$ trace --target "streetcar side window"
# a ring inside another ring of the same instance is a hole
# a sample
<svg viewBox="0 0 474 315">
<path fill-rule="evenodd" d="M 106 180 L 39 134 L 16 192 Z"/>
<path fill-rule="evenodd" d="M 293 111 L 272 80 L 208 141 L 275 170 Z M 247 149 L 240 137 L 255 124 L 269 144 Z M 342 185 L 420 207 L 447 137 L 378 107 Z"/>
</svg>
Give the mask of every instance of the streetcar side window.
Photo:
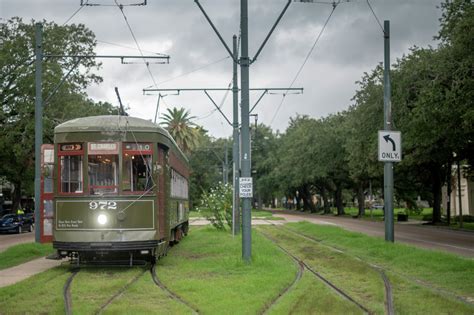
<svg viewBox="0 0 474 315">
<path fill-rule="evenodd" d="M 60 156 L 61 191 L 63 193 L 83 193 L 83 183 L 82 156 L 78 155 L 74 155 L 70 156 Z"/>
<path fill-rule="evenodd" d="M 58 147 L 59 169 L 59 192 L 66 194 L 83 194 L 83 147 L 81 143 L 74 143 L 72 144 L 59 144 Z M 52 160 L 50 156 L 48 160 Z"/>
<path fill-rule="evenodd" d="M 122 187 L 124 192 L 150 192 L 154 186 L 152 175 L 152 155 L 151 144 L 135 143 L 124 143 L 123 150 L 123 170 L 122 174 L 123 178 Z"/>
<path fill-rule="evenodd" d="M 89 143 L 88 158 L 89 191 L 91 195 L 113 195 L 118 193 L 118 143 Z"/>
</svg>

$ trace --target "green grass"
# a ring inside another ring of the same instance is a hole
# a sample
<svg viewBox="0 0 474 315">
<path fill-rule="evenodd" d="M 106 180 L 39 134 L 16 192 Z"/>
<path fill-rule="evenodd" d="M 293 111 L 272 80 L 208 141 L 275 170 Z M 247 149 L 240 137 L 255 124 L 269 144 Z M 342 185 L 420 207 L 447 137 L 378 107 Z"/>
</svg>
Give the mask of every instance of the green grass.
<svg viewBox="0 0 474 315">
<path fill-rule="evenodd" d="M 394 213 L 395 219 L 398 213 L 404 214 L 408 211 L 410 220 L 427 220 L 427 218 L 431 218 L 432 214 L 432 208 L 423 208 L 420 214 L 415 214 L 404 208 L 395 208 Z M 383 209 L 365 209 L 365 214 L 364 219 L 383 220 L 384 214 Z M 358 208 L 354 207 L 344 207 L 345 215 L 353 217 L 358 215 Z M 337 214 L 337 208 L 331 208 L 331 213 Z"/>
<path fill-rule="evenodd" d="M 327 241 L 316 242 L 303 238 L 281 227 L 260 226 L 259 229 L 272 234 L 282 246 L 302 259 L 331 282 L 340 287 L 357 301 L 368 308 L 373 313 L 384 313 L 384 289 L 382 277 L 377 269 L 370 265 L 374 263 L 367 250 L 359 251 L 357 256 L 348 248 L 361 247 L 361 243 L 365 243 L 376 240 L 368 236 L 356 243 L 347 244 L 348 246 L 338 246 L 342 251 L 337 251 L 325 245 Z M 446 276 L 439 274 L 440 282 L 435 286 L 424 279 L 413 277 L 396 270 L 398 261 L 391 258 L 382 265 L 391 282 L 396 313 L 405 314 L 474 314 L 474 305 L 459 300 L 456 295 L 469 299 L 473 297 L 473 293 L 469 288 L 453 294 L 453 287 L 446 287 L 441 283 L 454 274 L 450 273 Z M 472 272 L 468 271 L 473 269 L 473 261 L 454 257 L 447 262 L 455 264 L 456 268 L 468 268 L 458 270 L 457 275 L 466 275 L 467 279 L 459 287 L 472 286 Z M 437 255 L 442 255 L 438 259 L 425 263 L 425 274 L 439 264 L 440 259 L 448 259 L 441 253 L 431 253 L 433 258 Z M 424 255 L 427 251 L 411 248 L 414 253 L 420 255 L 420 259 L 428 259 Z M 337 228 L 332 228 L 331 241 L 340 232 L 346 232 Z M 384 243 L 384 247 L 389 251 L 393 250 L 396 245 Z M 307 227 L 308 222 L 303 224 L 292 224 L 294 228 Z M 396 251 L 402 258 L 406 258 L 404 249 Z M 307 303 L 313 303 L 310 298 L 306 298 L 301 294 L 301 299 Z M 306 229 L 305 234 L 315 237 L 313 233 Z M 350 233 L 342 236 L 346 238 L 355 233 Z M 322 227 L 310 224 L 318 229 Z M 465 260 L 471 265 L 464 265 Z M 324 233 L 318 233 L 319 238 Z M 361 255 L 363 251 L 366 255 Z"/>
<path fill-rule="evenodd" d="M 261 218 L 269 220 L 274 220 L 273 215 L 270 211 L 262 210 L 252 209 L 251 214 L 252 212 L 252 218 Z M 205 209 L 201 209 L 198 211 L 190 211 L 189 213 L 189 217 L 192 218 L 202 218 L 206 217 L 207 214 L 208 216 L 208 211 Z M 279 218 L 275 220 L 280 220 Z"/>
<path fill-rule="evenodd" d="M 238 236 L 234 238 L 227 232 L 220 232 L 210 227 L 202 228 L 192 228 L 188 236 L 170 250 L 168 256 L 158 262 L 157 273 L 161 280 L 169 288 L 205 314 L 233 313 L 238 314 L 255 314 L 261 312 L 287 286 L 292 283 L 296 274 L 296 268 L 291 259 L 258 233 L 253 234 L 253 253 L 251 265 L 241 260 L 241 240 Z M 10 286 L 0 289 L 0 314 L 35 313 L 62 314 L 64 309 L 62 289 L 70 272 L 67 267 L 57 267 Z M 134 278 L 142 272 L 141 268 L 128 268 L 122 269 L 104 267 L 100 268 L 83 268 L 73 280 L 71 288 L 73 310 L 75 314 L 89 314 L 98 312 L 101 306 L 113 295 L 118 292 Z M 136 314 L 186 314 L 190 310 L 168 297 L 168 295 L 153 283 L 150 274 L 146 272 L 104 311 L 109 314 L 125 313 Z"/>
<path fill-rule="evenodd" d="M 57 267 L 34 276 L 11 286 L 0 288 L 0 314 L 64 314 L 64 305 L 62 295 L 63 287 L 69 274 L 67 267 Z"/>
<path fill-rule="evenodd" d="M 340 288 L 344 288 L 344 291 L 355 299 L 359 303 L 366 306 L 371 312 L 379 314 L 384 313 L 384 289 L 383 281 L 376 270 L 373 269 L 368 265 L 352 257 L 311 242 L 283 229 L 270 226 L 259 226 L 258 228 L 266 233 L 271 234 L 272 238 L 277 239 L 281 246 L 303 260 L 316 271 Z"/>
<path fill-rule="evenodd" d="M 363 260 L 383 267 L 403 276 L 422 280 L 436 287 L 449 290 L 459 295 L 474 298 L 474 260 L 442 252 L 422 249 L 399 243 L 391 244 L 379 238 L 370 237 L 360 233 L 350 232 L 337 227 L 317 225 L 305 222 L 287 224 L 286 227 L 320 240 L 324 244 L 337 247 L 352 256 L 357 256 Z"/>
<path fill-rule="evenodd" d="M 304 272 L 300 282 L 290 291 L 279 300 L 275 306 L 271 308 L 269 314 L 280 314 L 284 315 L 289 314 L 361 314 L 362 312 L 358 307 L 334 293 L 330 289 L 308 272 Z"/>
<path fill-rule="evenodd" d="M 27 243 L 15 245 L 0 253 L 0 270 L 4 269 L 33 260 L 34 259 L 48 255 L 54 252 L 51 244 Z"/>
<path fill-rule="evenodd" d="M 186 239 L 173 249 L 165 259 L 159 262 L 158 271 L 164 284 L 188 301 L 203 313 L 208 314 L 220 314 L 224 313 L 243 314 L 255 314 L 264 309 L 266 304 L 273 300 L 282 290 L 292 282 L 296 274 L 296 268 L 291 259 L 258 233 L 252 233 L 252 264 L 245 264 L 241 258 L 241 239 L 237 237 L 233 238 L 229 233 L 217 231 L 209 227 L 204 228 L 192 230 Z"/>
</svg>

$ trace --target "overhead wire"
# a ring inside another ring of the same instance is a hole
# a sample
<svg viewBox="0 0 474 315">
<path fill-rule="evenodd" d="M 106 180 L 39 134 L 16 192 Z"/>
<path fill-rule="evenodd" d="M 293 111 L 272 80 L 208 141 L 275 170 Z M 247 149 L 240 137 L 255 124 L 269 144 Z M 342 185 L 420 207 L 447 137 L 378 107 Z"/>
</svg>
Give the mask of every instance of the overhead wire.
<svg viewBox="0 0 474 315">
<path fill-rule="evenodd" d="M 101 40 L 97 40 L 97 42 L 106 44 L 119 47 L 125 48 L 133 50 L 139 50 L 135 47 L 132 47 L 125 45 L 109 42 Z M 154 52 L 152 51 L 144 50 L 142 49 L 143 52 L 145 52 L 153 54 L 160 56 L 167 56 L 166 54 Z"/>
<path fill-rule="evenodd" d="M 303 62 L 299 68 L 288 89 L 283 95 L 282 99 L 279 105 L 278 106 L 276 111 L 271 120 L 270 125 L 271 126 L 285 100 L 287 94 L 292 87 L 302 71 L 313 51 L 319 41 L 335 10 L 341 1 L 341 0 L 337 1 L 339 2 L 333 2 L 333 7 L 329 15 L 320 31 L 313 44 L 306 56 Z"/>
<path fill-rule="evenodd" d="M 385 33 L 385 31 L 380 21 L 375 13 L 375 12 L 372 7 L 369 1 L 370 0 L 367 0 L 367 3 L 373 15 L 376 20 L 382 31 L 382 33 L 386 34 Z"/>
<path fill-rule="evenodd" d="M 66 25 L 71 19 L 81 11 L 83 7 L 84 7 L 86 6 L 81 6 L 62 24 L 62 26 Z M 86 4 L 90 1 L 88 0 L 86 2 Z"/>
<path fill-rule="evenodd" d="M 115 0 L 116 5 L 120 10 L 123 16 L 128 28 L 137 47 L 142 57 L 151 79 L 155 87 L 157 87 L 157 84 L 155 78 L 152 73 L 150 69 L 149 65 L 146 61 L 142 50 L 133 31 L 126 15 L 123 9 L 123 5 L 121 5 Z"/>
</svg>

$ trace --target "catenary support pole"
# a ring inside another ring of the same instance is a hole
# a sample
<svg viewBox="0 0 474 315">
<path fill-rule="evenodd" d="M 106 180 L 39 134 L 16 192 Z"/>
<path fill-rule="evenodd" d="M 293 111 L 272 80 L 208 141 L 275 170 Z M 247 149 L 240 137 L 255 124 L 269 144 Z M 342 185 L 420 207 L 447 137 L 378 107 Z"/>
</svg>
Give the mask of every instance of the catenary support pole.
<svg viewBox="0 0 474 315">
<path fill-rule="evenodd" d="M 36 91 L 35 102 L 35 186 L 34 184 L 35 192 L 35 220 L 36 224 L 35 233 L 35 241 L 39 243 L 41 234 L 40 233 L 42 222 L 40 222 L 40 216 L 41 202 L 40 198 L 41 182 L 41 150 L 43 134 L 42 115 L 43 117 L 42 98 L 42 61 L 43 57 L 42 40 L 42 23 L 36 23 L 35 28 L 35 52 L 36 56 L 35 65 L 35 87 Z"/>
<path fill-rule="evenodd" d="M 391 98 L 390 73 L 390 21 L 386 20 L 384 22 L 384 130 L 392 130 Z M 385 231 L 385 240 L 387 241 L 394 242 L 394 229 L 393 206 L 393 162 L 384 162 L 384 209 Z"/>
<path fill-rule="evenodd" d="M 239 193 L 238 189 L 239 185 L 240 161 L 239 142 L 239 130 L 238 107 L 238 94 L 239 90 L 238 85 L 238 64 L 234 61 L 238 60 L 237 35 L 233 35 L 233 52 L 234 56 L 233 61 L 233 85 L 232 89 L 233 95 L 233 188 L 233 235 L 240 233 L 240 218 Z"/>
<path fill-rule="evenodd" d="M 241 0 L 241 56 L 240 60 L 241 72 L 241 129 L 242 143 L 241 166 L 241 176 L 247 178 L 251 177 L 250 144 L 249 121 L 249 68 L 250 62 L 248 54 L 248 0 Z M 242 198 L 242 257 L 245 262 L 250 262 L 251 258 L 251 198 Z"/>
</svg>

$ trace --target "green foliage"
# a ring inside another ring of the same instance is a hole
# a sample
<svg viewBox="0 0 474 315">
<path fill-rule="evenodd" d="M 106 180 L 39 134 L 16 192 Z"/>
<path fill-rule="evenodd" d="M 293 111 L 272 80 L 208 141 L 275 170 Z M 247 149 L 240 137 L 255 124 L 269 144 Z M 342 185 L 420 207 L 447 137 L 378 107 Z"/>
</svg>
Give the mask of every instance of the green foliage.
<svg viewBox="0 0 474 315">
<path fill-rule="evenodd" d="M 13 18 L 0 24 L 0 92 L 0 173 L 15 186 L 15 193 L 14 198 L 18 201 L 22 190 L 31 191 L 34 173 L 34 133 L 35 77 L 34 62 L 35 22 L 25 23 L 19 18 Z M 101 78 L 91 72 L 95 69 L 99 69 L 100 65 L 94 58 L 83 58 L 54 95 L 48 101 L 48 97 L 59 83 L 64 74 L 72 69 L 77 60 L 69 57 L 43 59 L 43 100 L 48 102 L 44 104 L 43 127 L 45 143 L 52 143 L 54 126 L 67 120 L 78 117 L 102 114 L 110 114 L 116 112 L 109 103 L 95 103 L 86 97 L 83 92 L 90 84 L 102 82 Z M 44 54 L 65 55 L 76 55 L 81 54 L 94 55 L 95 35 L 82 24 L 60 26 L 52 22 L 43 21 L 43 46 Z"/>
<path fill-rule="evenodd" d="M 201 200 L 202 204 L 202 208 L 206 209 L 205 213 L 206 217 L 216 229 L 221 230 L 225 230 L 226 226 L 232 227 L 232 202 L 233 194 L 231 185 L 219 183 L 218 185 L 213 188 L 208 192 L 203 193 Z"/>
<path fill-rule="evenodd" d="M 198 146 L 201 139 L 201 129 L 192 121 L 195 117 L 190 115 L 190 112 L 183 108 L 179 108 L 174 107 L 173 109 L 168 108 L 166 113 L 163 115 L 161 124 L 167 129 L 170 134 L 175 140 L 178 145 L 185 153 L 189 153 Z"/>
</svg>

